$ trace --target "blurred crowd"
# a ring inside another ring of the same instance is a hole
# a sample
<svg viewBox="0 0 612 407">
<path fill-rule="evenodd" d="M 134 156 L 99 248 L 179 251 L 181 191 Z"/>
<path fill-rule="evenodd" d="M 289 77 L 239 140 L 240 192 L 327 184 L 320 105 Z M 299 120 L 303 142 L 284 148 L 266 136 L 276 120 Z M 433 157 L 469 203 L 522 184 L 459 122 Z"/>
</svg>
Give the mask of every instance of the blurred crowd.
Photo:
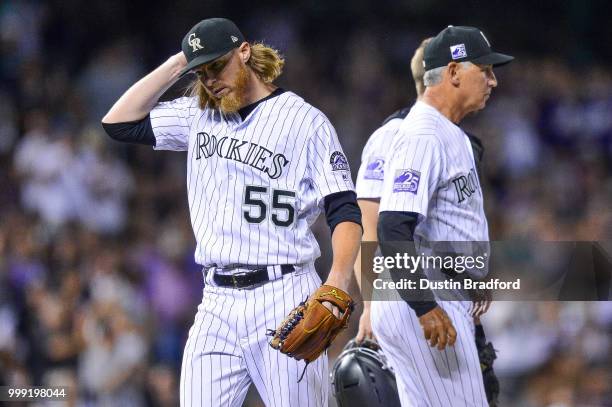
<svg viewBox="0 0 612 407">
<path fill-rule="evenodd" d="M 184 155 L 113 143 L 103 134 L 99 119 L 128 86 L 177 50 L 182 33 L 206 14 L 185 20 L 179 36 L 159 49 L 144 37 L 114 36 L 93 43 L 83 27 L 71 34 L 64 22 L 79 22 L 79 13 L 61 14 L 48 3 L 33 1 L 4 1 L 0 9 L 0 385 L 68 385 L 77 389 L 78 405 L 105 406 L 176 406 L 183 344 L 201 298 L 201 273 L 193 258 L 194 242 L 186 203 Z M 496 71 L 499 82 L 486 110 L 467 119 L 464 127 L 484 140 L 485 152 L 483 187 L 492 240 L 612 240 L 612 76 L 610 67 L 594 63 L 577 66 L 543 55 L 521 57 L 521 50 L 499 48 L 518 57 L 515 62 Z M 360 25 L 323 45 L 315 45 L 295 13 L 259 14 L 236 20 L 250 38 L 263 39 L 282 50 L 288 62 L 278 85 L 298 93 L 326 113 L 336 128 L 354 173 L 360 164 L 361 149 L 370 134 L 388 114 L 413 102 L 415 96 L 408 62 L 420 40 L 442 29 L 436 26 L 421 30 L 396 27 L 391 42 L 380 25 Z M 499 351 L 496 369 L 501 377 L 503 406 L 612 407 L 612 303 L 495 303 L 484 319 L 485 329 Z M 315 227 L 323 248 L 329 248 L 329 233 L 324 225 Z M 181 95 L 189 79 L 178 83 L 164 98 Z M 318 265 L 324 275 L 330 259 L 328 249 Z M 357 318 L 343 339 L 355 333 Z"/>
</svg>

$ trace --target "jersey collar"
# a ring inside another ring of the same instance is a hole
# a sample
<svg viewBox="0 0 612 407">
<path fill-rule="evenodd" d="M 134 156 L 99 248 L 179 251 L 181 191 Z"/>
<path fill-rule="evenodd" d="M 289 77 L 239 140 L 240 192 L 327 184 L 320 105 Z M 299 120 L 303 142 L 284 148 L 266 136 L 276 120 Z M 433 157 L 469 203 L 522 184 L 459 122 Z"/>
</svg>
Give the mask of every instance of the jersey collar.
<svg viewBox="0 0 612 407">
<path fill-rule="evenodd" d="M 267 96 L 238 110 L 238 113 L 243 121 L 244 121 L 247 116 L 261 103 L 272 98 L 277 96 L 285 92 L 284 89 L 279 87 Z"/>
</svg>

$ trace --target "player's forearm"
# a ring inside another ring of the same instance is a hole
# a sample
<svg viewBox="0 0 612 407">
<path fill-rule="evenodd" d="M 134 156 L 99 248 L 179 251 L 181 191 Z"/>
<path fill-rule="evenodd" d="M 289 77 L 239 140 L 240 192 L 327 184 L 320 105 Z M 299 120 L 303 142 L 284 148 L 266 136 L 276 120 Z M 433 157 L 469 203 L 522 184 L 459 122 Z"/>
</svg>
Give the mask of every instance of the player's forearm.
<svg viewBox="0 0 612 407">
<path fill-rule="evenodd" d="M 356 259 L 362 234 L 362 230 L 360 225 L 356 223 L 347 221 L 338 224 L 334 230 L 332 237 L 333 263 L 326 283 L 341 289 L 347 292 L 352 275 L 352 269 Z"/>
<path fill-rule="evenodd" d="M 359 247 L 358 251 L 354 265 L 353 269 L 355 278 L 357 282 L 360 291 L 362 289 L 361 278 L 361 250 Z"/>
<path fill-rule="evenodd" d="M 362 296 L 364 299 L 364 295 L 362 290 L 361 271 L 362 270 L 361 265 L 361 249 L 359 249 L 358 252 L 354 266 L 354 274 L 360 291 Z M 363 306 L 364 310 L 369 309 L 370 307 L 370 301 L 364 300 L 363 301 Z M 365 241 L 365 237 L 363 239 Z"/>
<path fill-rule="evenodd" d="M 153 71 L 138 81 L 127 90 L 112 107 L 102 120 L 103 123 L 117 123 L 134 121 L 143 119 L 154 107 L 163 93 L 179 79 L 179 74 L 186 64 L 185 58 L 182 52 L 174 55 Z"/>
</svg>

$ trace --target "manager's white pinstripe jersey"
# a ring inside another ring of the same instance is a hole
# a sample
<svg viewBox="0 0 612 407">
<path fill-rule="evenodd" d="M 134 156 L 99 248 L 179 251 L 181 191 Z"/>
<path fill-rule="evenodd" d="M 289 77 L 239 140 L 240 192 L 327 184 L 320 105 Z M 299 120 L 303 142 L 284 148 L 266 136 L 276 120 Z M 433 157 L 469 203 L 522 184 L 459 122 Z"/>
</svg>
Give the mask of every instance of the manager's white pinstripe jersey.
<svg viewBox="0 0 612 407">
<path fill-rule="evenodd" d="M 263 100 L 242 120 L 239 114 L 222 114 L 219 110 L 200 109 L 196 98 L 183 97 L 172 101 L 159 103 L 150 114 L 157 150 L 187 151 L 187 188 L 191 221 L 197 243 L 195 261 L 203 266 L 302 264 L 314 261 L 321 253 L 310 227 L 322 211 L 324 197 L 333 193 L 354 189 L 348 164 L 333 127 L 325 115 L 292 92 L 286 91 Z"/>
<path fill-rule="evenodd" d="M 474 241 L 485 242 L 489 241 L 488 226 L 484 211 L 483 198 L 472 150 L 468 136 L 462 130 L 434 108 L 423 102 L 418 101 L 401 124 L 400 129 L 389 148 L 390 153 L 387 157 L 380 207 L 380 211 L 398 211 L 418 213 L 422 217 L 415 230 L 415 240 L 432 242 L 441 241 Z"/>
</svg>

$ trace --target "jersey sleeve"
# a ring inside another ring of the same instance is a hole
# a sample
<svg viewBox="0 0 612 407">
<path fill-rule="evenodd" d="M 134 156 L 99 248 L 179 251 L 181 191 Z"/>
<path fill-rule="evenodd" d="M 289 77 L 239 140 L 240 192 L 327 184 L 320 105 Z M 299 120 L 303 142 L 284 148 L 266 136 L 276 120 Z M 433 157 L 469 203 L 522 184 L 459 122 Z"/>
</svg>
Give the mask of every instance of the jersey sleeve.
<svg viewBox="0 0 612 407">
<path fill-rule="evenodd" d="M 361 163 L 356 180 L 356 191 L 358 199 L 380 199 L 382 192 L 384 176 L 385 157 L 394 136 L 397 132 L 397 125 L 393 121 L 384 125 L 378 129 L 371 135 L 364 148 L 361 159 Z"/>
<path fill-rule="evenodd" d="M 317 205 L 322 205 L 324 198 L 331 194 L 344 191 L 354 191 L 354 186 L 352 180 L 348 161 L 343 151 L 334 128 L 329 121 L 324 120 L 316 129 L 309 140 L 307 150 L 308 161 L 307 168 L 308 175 L 311 180 L 317 195 Z"/>
<path fill-rule="evenodd" d="M 193 98 L 184 97 L 170 101 L 158 103 L 150 113 L 151 123 L 156 142 L 154 148 L 158 150 L 185 151 L 188 149 L 188 142 L 191 120 L 191 115 Z"/>
<path fill-rule="evenodd" d="M 392 146 L 393 153 L 385 168 L 386 173 L 381 200 L 380 211 L 390 211 L 413 212 L 426 217 L 428 212 L 429 203 L 439 185 L 445 164 L 445 155 L 438 139 L 434 136 L 411 136 L 401 135 Z"/>
</svg>

